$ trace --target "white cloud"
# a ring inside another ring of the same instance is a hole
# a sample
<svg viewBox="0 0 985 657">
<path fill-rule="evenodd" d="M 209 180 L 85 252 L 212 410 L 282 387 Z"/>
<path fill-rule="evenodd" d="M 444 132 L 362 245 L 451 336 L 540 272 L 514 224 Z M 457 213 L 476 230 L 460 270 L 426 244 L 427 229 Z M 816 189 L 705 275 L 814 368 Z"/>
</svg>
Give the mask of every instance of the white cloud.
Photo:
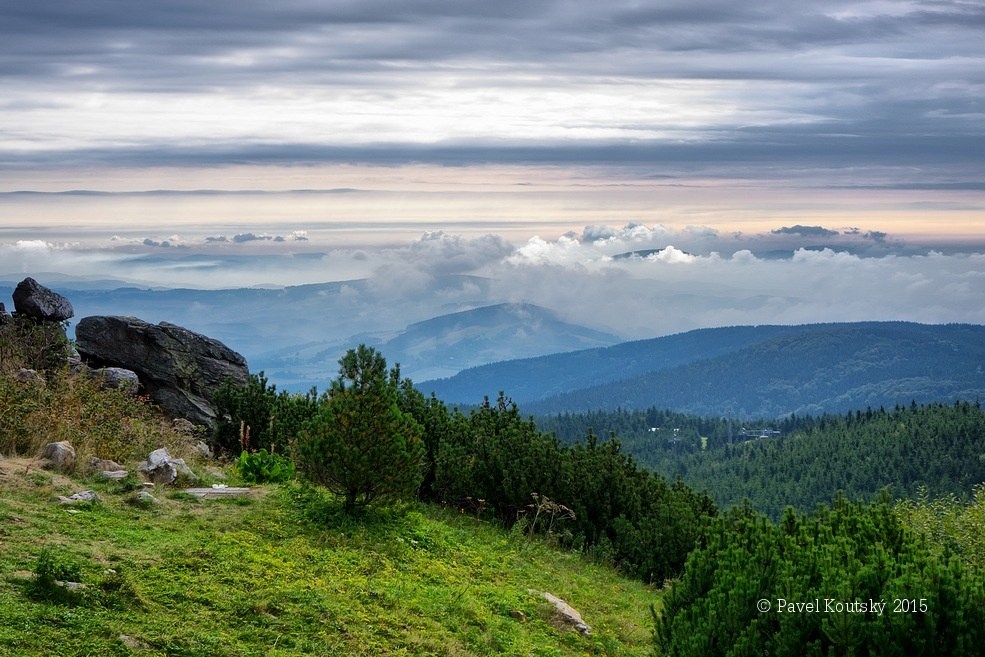
<svg viewBox="0 0 985 657">
<path fill-rule="evenodd" d="M 42 272 L 58 272 L 71 276 L 100 276 L 149 285 L 231 287 L 270 284 L 284 285 L 365 279 L 365 284 L 351 285 L 339 297 L 345 309 L 324 331 L 342 339 L 360 330 L 399 329 L 408 323 L 465 308 L 510 301 L 530 302 L 556 310 L 564 319 L 632 338 L 644 338 L 703 327 L 748 324 L 792 324 L 837 321 L 890 320 L 985 323 L 985 254 L 899 251 L 873 256 L 837 248 L 799 249 L 774 255 L 771 240 L 787 240 L 790 236 L 754 236 L 743 250 L 738 239 L 697 230 L 670 232 L 674 244 L 654 238 L 666 229 L 634 225 L 622 228 L 596 227 L 554 238 L 534 237 L 515 247 L 495 234 L 472 238 L 440 232 L 427 233 L 399 248 L 337 249 L 322 253 L 291 253 L 269 240 L 260 240 L 268 252 L 204 252 L 202 246 L 181 250 L 126 245 L 115 249 L 93 250 L 36 239 L 0 244 L 1 275 L 6 279 Z M 644 257 L 612 258 L 612 254 L 657 249 Z M 707 249 L 710 244 L 730 246 L 723 255 Z"/>
</svg>

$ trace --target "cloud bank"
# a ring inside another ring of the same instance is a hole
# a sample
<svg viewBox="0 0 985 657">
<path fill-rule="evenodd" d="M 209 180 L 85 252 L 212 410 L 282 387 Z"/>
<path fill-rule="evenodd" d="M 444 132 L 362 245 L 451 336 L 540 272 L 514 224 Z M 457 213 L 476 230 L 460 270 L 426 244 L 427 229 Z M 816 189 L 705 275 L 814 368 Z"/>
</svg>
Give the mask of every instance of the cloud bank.
<svg viewBox="0 0 985 657">
<path fill-rule="evenodd" d="M 443 313 L 502 302 L 528 302 L 554 309 L 564 319 L 635 340 L 704 327 L 746 324 L 792 324 L 837 321 L 890 320 L 985 323 L 985 253 L 885 250 L 892 240 L 872 237 L 868 231 L 845 229 L 777 231 L 742 240 L 699 229 L 676 231 L 657 225 L 630 224 L 619 227 L 596 225 L 552 239 L 536 237 L 515 245 L 492 233 L 473 238 L 434 231 L 396 248 L 237 254 L 233 241 L 223 244 L 229 251 L 148 247 L 141 253 L 76 248 L 73 244 L 27 240 L 0 245 L 4 279 L 47 271 L 88 278 L 98 269 L 102 276 L 149 286 L 192 286 L 293 285 L 329 281 L 363 281 L 343 295 L 346 309 L 333 328 L 341 339 L 362 330 L 392 330 Z M 820 244 L 836 238 L 843 240 L 837 248 Z"/>
</svg>

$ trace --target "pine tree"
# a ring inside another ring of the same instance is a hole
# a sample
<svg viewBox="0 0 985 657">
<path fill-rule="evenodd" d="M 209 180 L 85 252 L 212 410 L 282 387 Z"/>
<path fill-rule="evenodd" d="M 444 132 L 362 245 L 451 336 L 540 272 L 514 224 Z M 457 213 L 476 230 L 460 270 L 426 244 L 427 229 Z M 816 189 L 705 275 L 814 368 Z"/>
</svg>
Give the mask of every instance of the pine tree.
<svg viewBox="0 0 985 657">
<path fill-rule="evenodd" d="M 373 349 L 361 344 L 357 349 L 349 350 L 340 361 L 339 375 L 322 399 L 316 416 L 301 433 L 296 445 L 297 461 L 303 473 L 310 479 L 344 498 L 344 507 L 348 513 L 371 502 L 413 497 L 421 483 L 424 454 L 421 426 L 408 414 L 401 411 L 398 404 L 400 377 L 398 367 L 387 372 L 386 360 Z"/>
</svg>

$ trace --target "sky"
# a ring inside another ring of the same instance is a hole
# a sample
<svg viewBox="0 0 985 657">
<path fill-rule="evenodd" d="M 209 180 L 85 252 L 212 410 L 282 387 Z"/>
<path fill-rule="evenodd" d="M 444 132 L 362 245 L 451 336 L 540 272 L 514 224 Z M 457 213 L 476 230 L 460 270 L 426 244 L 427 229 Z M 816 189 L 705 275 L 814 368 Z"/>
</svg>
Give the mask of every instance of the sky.
<svg viewBox="0 0 985 657">
<path fill-rule="evenodd" d="M 745 323 L 886 319 L 985 322 L 985 4 L 979 1 L 836 0 L 664 1 L 282 0 L 0 1 L 0 278 L 113 279 L 148 286 L 224 287 L 295 284 L 365 278 L 424 302 L 437 275 L 470 274 L 502 282 L 485 301 L 522 300 L 554 307 L 567 317 L 641 338 L 687 327 Z"/>
</svg>

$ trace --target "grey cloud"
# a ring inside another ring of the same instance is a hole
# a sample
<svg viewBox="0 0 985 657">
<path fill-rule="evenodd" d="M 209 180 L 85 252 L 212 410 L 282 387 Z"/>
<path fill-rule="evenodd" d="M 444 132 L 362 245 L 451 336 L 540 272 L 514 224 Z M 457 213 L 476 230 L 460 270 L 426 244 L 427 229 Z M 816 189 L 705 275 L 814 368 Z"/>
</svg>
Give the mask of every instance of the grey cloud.
<svg viewBox="0 0 985 657">
<path fill-rule="evenodd" d="M 838 231 L 827 229 L 820 226 L 811 226 L 795 225 L 788 227 L 782 227 L 771 231 L 772 234 L 781 235 L 796 235 L 808 237 L 830 237 L 838 235 Z"/>
<path fill-rule="evenodd" d="M 154 247 L 168 248 L 172 246 L 171 242 L 167 240 L 160 241 L 154 240 L 150 238 L 145 238 L 142 242 L 143 246 Z"/>
<path fill-rule="evenodd" d="M 670 236 L 677 243 L 661 257 L 611 260 L 596 243 L 569 236 L 553 240 L 533 239 L 515 249 L 493 234 L 474 239 L 434 232 L 399 248 L 313 253 L 301 257 L 283 253 L 209 254 L 148 246 L 139 258 L 131 251 L 104 250 L 98 257 L 100 276 L 155 285 L 237 287 L 274 284 L 287 285 L 364 279 L 364 283 L 349 285 L 353 293 L 336 300 L 349 305 L 339 313 L 333 329 L 341 339 L 361 330 L 399 329 L 406 324 L 456 309 L 510 301 L 525 301 L 555 309 L 564 319 L 637 339 L 701 327 L 743 324 L 895 319 L 928 322 L 985 322 L 985 310 L 979 301 L 985 294 L 985 254 L 907 253 L 886 239 L 881 256 L 854 254 L 845 249 L 791 250 L 782 257 L 766 258 L 754 253 L 771 240 L 794 239 L 800 235 L 767 235 L 741 239 L 715 235 L 723 243 L 732 238 L 731 251 L 722 255 L 691 248 L 683 230 Z M 42 271 L 81 275 L 92 271 L 93 251 L 26 239 L 13 244 L 0 243 L 0 276 Z M 630 235 L 637 227 L 613 228 L 606 248 L 635 243 Z M 849 229 L 842 239 L 877 240 L 880 232 Z M 693 229 L 691 239 L 703 232 Z"/>
<path fill-rule="evenodd" d="M 437 231 L 427 233 L 404 249 L 395 251 L 402 263 L 411 264 L 417 269 L 433 275 L 445 275 L 455 273 L 470 273 L 500 262 L 514 251 L 514 247 L 501 237 L 496 235 L 486 235 L 470 239 Z"/>
<path fill-rule="evenodd" d="M 654 136 L 643 140 L 558 139 L 526 140 L 507 134 L 486 140 L 434 141 L 423 145 L 383 143 L 339 144 L 324 130 L 308 144 L 260 135 L 256 143 L 196 138 L 192 146 L 133 136 L 112 147 L 88 144 L 28 152 L 21 148 L 0 149 L 0 167 L 75 165 L 203 165 L 249 162 L 429 162 L 454 165 L 482 162 L 638 163 L 672 169 L 696 164 L 724 174 L 771 166 L 774 173 L 800 167 L 920 165 L 926 178 L 903 184 L 959 184 L 941 169 L 950 164 L 971 172 L 982 170 L 981 91 L 985 78 L 985 43 L 981 38 L 985 7 L 972 2 L 923 2 L 906 11 L 880 12 L 880 4 L 835 0 L 791 4 L 768 0 L 740 3 L 715 0 L 660 2 L 524 2 L 351 0 L 328 3 L 305 0 L 279 2 L 167 0 L 135 6 L 117 0 L 29 3 L 6 1 L 0 9 L 0 77 L 17 104 L 3 106 L 1 115 L 54 105 L 53 96 L 89 92 L 151 93 L 156 102 L 172 93 L 206 96 L 227 92 L 245 97 L 263 87 L 278 93 L 333 87 L 376 98 L 382 113 L 399 106 L 403 96 L 437 81 L 458 89 L 475 88 L 494 96 L 499 88 L 525 86 L 534 94 L 553 87 L 620 96 L 627 81 L 642 89 L 674 79 L 688 84 L 715 83 L 718 97 L 702 110 L 713 114 L 722 106 L 746 111 L 722 125 L 695 125 L 679 140 L 677 125 L 615 117 L 576 127 L 623 129 Z M 956 180 L 979 185 L 976 173 L 959 174 Z M 41 141 L 37 133 L 19 137 Z"/>
<path fill-rule="evenodd" d="M 272 239 L 272 237 L 267 235 L 260 235 L 253 233 L 242 233 L 233 236 L 232 241 L 236 243 L 244 243 L 254 241 L 268 241 Z"/>
</svg>

